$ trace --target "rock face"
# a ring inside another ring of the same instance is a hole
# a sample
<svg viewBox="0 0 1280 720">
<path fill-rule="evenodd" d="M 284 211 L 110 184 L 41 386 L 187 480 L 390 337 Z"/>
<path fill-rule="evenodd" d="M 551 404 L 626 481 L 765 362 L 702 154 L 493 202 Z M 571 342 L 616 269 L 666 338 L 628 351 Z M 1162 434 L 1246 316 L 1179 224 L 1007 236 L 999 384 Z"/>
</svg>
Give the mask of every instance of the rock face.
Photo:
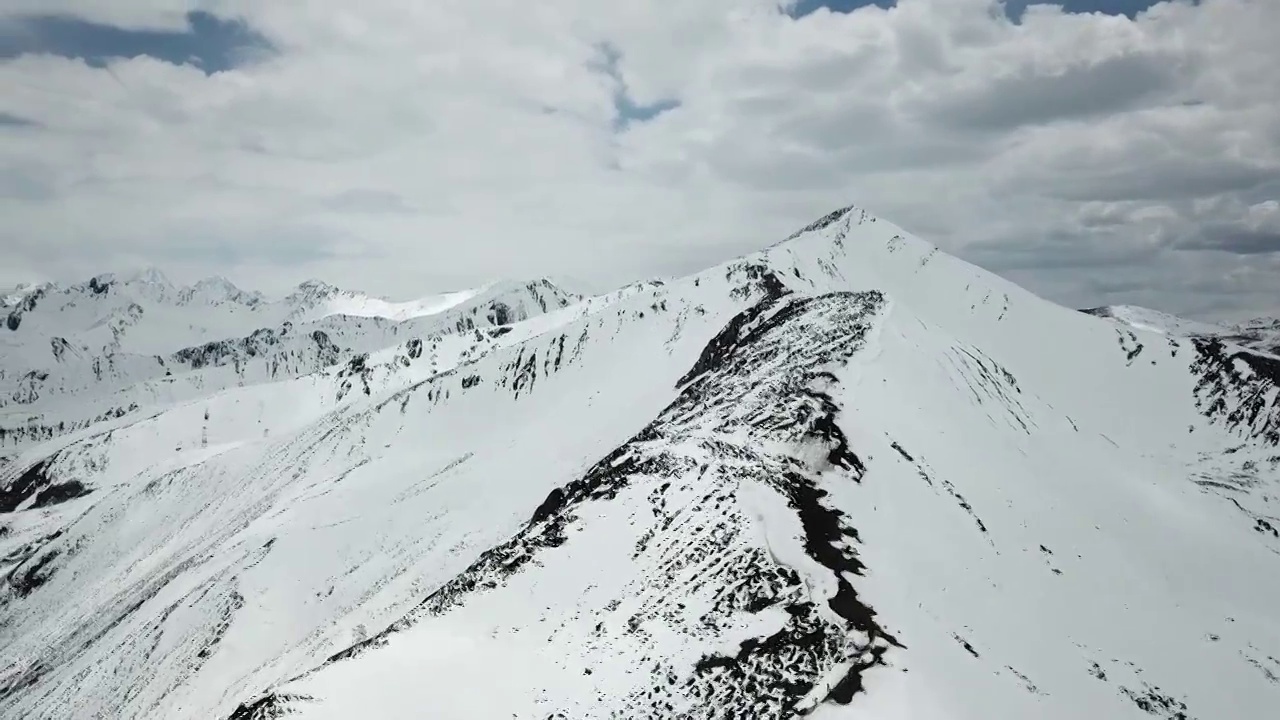
<svg viewBox="0 0 1280 720">
<path fill-rule="evenodd" d="M 130 398 L 132 409 L 24 434 L 0 469 L 0 715 L 17 717 L 222 718 L 792 718 L 1186 718 L 1265 717 L 1280 703 L 1279 361 L 1220 334 L 1158 332 L 1056 307 L 852 207 L 831 213 L 768 250 L 677 280 L 636 284 L 597 298 L 573 298 L 545 282 L 496 286 L 410 306 L 361 299 L 321 283 L 303 284 L 281 324 L 175 349 L 150 362 L 183 393 L 161 397 L 152 378 L 105 396 L 97 379 L 63 383 L 65 398 Z M 74 333 L 64 332 L 57 368 L 80 367 Z M 96 296 L 113 298 L 121 281 L 95 277 Z M 33 383 L 37 412 L 54 402 Z"/>
</svg>

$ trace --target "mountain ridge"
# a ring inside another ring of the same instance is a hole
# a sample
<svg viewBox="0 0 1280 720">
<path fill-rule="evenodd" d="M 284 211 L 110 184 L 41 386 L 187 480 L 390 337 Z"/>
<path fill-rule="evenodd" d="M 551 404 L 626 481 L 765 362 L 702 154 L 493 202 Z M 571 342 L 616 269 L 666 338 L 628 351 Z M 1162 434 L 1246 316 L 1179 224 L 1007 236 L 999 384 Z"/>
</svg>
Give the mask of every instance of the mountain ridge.
<svg viewBox="0 0 1280 720">
<path fill-rule="evenodd" d="M 1197 718 L 1258 716 L 1280 699 L 1277 558 L 1277 382 L 1268 355 L 1221 340 L 1160 335 L 1056 306 L 851 207 L 823 217 L 782 243 L 689 276 L 546 307 L 512 322 L 480 325 L 465 307 L 442 310 L 438 345 L 412 337 L 290 379 L 219 388 L 172 407 L 150 403 L 101 432 L 26 445 L 0 475 L 23 509 L 0 514 L 0 710 L 38 718 L 85 715 L 247 718 L 384 716 L 651 717 L 1074 717 Z M 1203 674 L 1183 661 L 1190 650 L 1219 673 Z"/>
<path fill-rule="evenodd" d="M 1280 318 L 1260 317 L 1230 325 L 1218 325 L 1187 320 L 1151 309 L 1128 305 L 1115 306 L 1103 306 L 1080 310 L 1085 314 L 1112 319 L 1126 325 L 1163 334 L 1192 338 L 1219 338 L 1232 344 L 1274 355 L 1280 355 Z"/>
</svg>

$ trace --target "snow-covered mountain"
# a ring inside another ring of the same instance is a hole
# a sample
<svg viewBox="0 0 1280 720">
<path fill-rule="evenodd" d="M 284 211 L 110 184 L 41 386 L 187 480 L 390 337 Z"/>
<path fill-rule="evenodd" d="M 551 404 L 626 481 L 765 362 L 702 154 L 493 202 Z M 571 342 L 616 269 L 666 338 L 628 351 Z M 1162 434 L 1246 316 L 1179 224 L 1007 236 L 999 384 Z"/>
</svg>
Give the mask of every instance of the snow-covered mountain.
<svg viewBox="0 0 1280 720">
<path fill-rule="evenodd" d="M 1233 342 L 1269 352 L 1276 355 L 1280 355 L 1280 319 L 1267 317 L 1262 317 L 1232 326 L 1226 337 Z"/>
<path fill-rule="evenodd" d="M 1263 317 L 1232 325 L 1218 325 L 1183 319 L 1163 312 L 1131 305 L 1117 305 L 1085 309 L 1080 312 L 1100 317 L 1110 318 L 1130 327 L 1185 338 L 1219 338 L 1226 342 L 1280 356 L 1280 319 Z"/>
<path fill-rule="evenodd" d="M 1182 337 L 1213 336 L 1229 332 L 1225 326 L 1186 319 L 1156 310 L 1132 305 L 1113 305 L 1084 309 L 1080 311 L 1098 317 L 1109 318 L 1136 329 L 1167 335 Z"/>
<path fill-rule="evenodd" d="M 8 425 L 10 458 L 0 472 L 0 716 L 43 718 L 789 718 L 1263 718 L 1280 708 L 1280 359 L 1211 334 L 1152 331 L 1056 306 L 851 207 L 832 213 L 771 248 L 685 278 L 637 284 L 601 297 L 574 298 L 544 283 L 501 286 L 397 306 L 309 283 L 283 303 L 229 300 L 237 331 L 165 344 L 151 307 L 179 308 L 184 293 L 118 292 L 113 281 L 25 296 L 4 356 L 6 379 L 34 370 L 49 376 L 6 423 L 31 414 L 36 432 Z M 111 346 L 95 323 L 144 308 Z M 105 356 L 118 368 L 98 379 L 84 364 Z M 154 352 L 156 369 L 130 364 Z M 132 408 L 97 419 L 98 407 Z"/>
<path fill-rule="evenodd" d="M 425 343 L 431 355 L 442 342 L 464 351 L 511 324 L 565 306 L 579 299 L 547 282 L 507 283 L 398 303 L 308 280 L 280 301 L 268 302 L 261 294 L 245 292 L 221 277 L 203 280 L 190 287 L 175 288 L 155 270 L 124 281 L 107 274 L 70 287 L 43 286 L 24 293 L 0 312 L 8 311 L 7 330 L 0 328 L 0 457 L 33 442 L 47 441 L 70 430 L 92 427 L 109 420 L 236 387 L 310 375 L 360 357 L 414 341 Z M 466 334 L 461 344 L 452 338 Z"/>
</svg>

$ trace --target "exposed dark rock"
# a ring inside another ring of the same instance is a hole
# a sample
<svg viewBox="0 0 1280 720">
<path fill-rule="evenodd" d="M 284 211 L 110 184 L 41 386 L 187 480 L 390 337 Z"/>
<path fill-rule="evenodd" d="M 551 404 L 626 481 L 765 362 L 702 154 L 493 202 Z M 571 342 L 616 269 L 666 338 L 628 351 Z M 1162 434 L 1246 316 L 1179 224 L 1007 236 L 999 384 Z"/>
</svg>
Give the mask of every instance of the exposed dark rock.
<svg viewBox="0 0 1280 720">
<path fill-rule="evenodd" d="M 1195 720 L 1188 713 L 1187 704 L 1165 693 L 1159 688 L 1145 683 L 1145 688 L 1136 691 L 1126 687 L 1121 687 L 1120 692 L 1131 700 L 1138 708 L 1151 715 L 1167 720 Z"/>
<path fill-rule="evenodd" d="M 65 338 L 59 337 L 55 337 L 51 339 L 51 352 L 56 362 L 62 362 L 67 352 L 71 347 L 69 343 Z"/>
<path fill-rule="evenodd" d="M 309 696 L 294 694 L 266 695 L 252 703 L 240 704 L 227 720 L 276 720 L 293 713 L 289 706 L 312 700 Z"/>
<path fill-rule="evenodd" d="M 341 381 L 337 394 L 337 399 L 341 400 L 354 386 L 354 382 L 360 382 L 364 395 L 371 395 L 370 381 L 373 375 L 373 368 L 367 364 L 368 353 L 353 356 L 337 374 L 337 378 Z"/>
<path fill-rule="evenodd" d="M 421 357 L 423 349 L 423 341 L 419 338 L 413 338 L 406 343 L 406 350 L 407 354 L 410 359 L 416 359 Z"/>
<path fill-rule="evenodd" d="M 953 638 L 971 655 L 975 658 L 980 658 L 980 655 L 969 642 L 957 634 L 953 634 Z"/>
<path fill-rule="evenodd" d="M 1280 359 L 1243 349 L 1227 346 L 1218 338 L 1203 338 L 1192 341 L 1198 354 L 1191 367 L 1200 377 L 1195 389 L 1197 406 L 1204 415 L 1245 436 L 1259 439 L 1272 446 L 1280 445 L 1280 393 L 1272 393 L 1280 384 Z"/>
<path fill-rule="evenodd" d="M 41 299 L 45 297 L 47 291 L 43 286 L 28 293 L 20 300 L 16 306 L 12 307 L 6 319 L 5 325 L 11 331 L 16 331 L 21 324 L 23 315 L 34 310 Z"/>
<path fill-rule="evenodd" d="M 90 493 L 91 489 L 74 479 L 60 482 L 50 473 L 53 458 L 47 458 L 33 465 L 9 483 L 7 487 L 0 488 L 0 513 L 13 512 L 32 496 L 36 497 L 28 508 L 33 509 L 52 506 Z"/>
<path fill-rule="evenodd" d="M 491 324 L 500 326 L 508 324 L 513 321 L 513 314 L 511 308 L 505 303 L 498 301 L 494 301 L 491 305 L 487 318 Z"/>
<path fill-rule="evenodd" d="M 106 294 L 114 284 L 112 280 L 108 279 L 104 276 L 91 278 L 88 282 L 88 287 L 91 292 L 96 295 Z"/>
<path fill-rule="evenodd" d="M 38 492 L 35 502 L 30 506 L 34 509 L 47 507 L 58 504 L 89 494 L 93 491 L 77 480 L 70 480 L 65 482 L 50 485 Z"/>
</svg>

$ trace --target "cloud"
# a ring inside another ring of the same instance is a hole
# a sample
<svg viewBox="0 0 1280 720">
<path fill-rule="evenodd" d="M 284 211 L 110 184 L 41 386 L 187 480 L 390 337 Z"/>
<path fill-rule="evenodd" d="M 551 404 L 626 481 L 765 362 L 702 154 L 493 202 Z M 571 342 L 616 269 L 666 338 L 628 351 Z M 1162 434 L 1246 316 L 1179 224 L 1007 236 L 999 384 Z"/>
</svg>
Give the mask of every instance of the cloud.
<svg viewBox="0 0 1280 720">
<path fill-rule="evenodd" d="M 1039 68 L 1029 65 L 1010 70 L 994 70 L 998 74 L 982 77 L 980 83 L 957 92 L 937 96 L 932 106 L 923 109 L 937 122 L 962 128 L 983 131 L 1002 131 L 1025 125 L 1038 125 L 1118 113 L 1140 106 L 1147 99 L 1177 87 L 1176 58 L 1137 54 L 1123 54 L 1099 60 L 1089 58 L 1080 63 L 1057 68 Z"/>
<path fill-rule="evenodd" d="M 329 209 L 336 212 L 367 213 L 389 213 L 412 212 L 411 208 L 406 204 L 403 198 L 393 192 L 363 188 L 346 189 L 326 198 L 321 202 Z"/>
<path fill-rule="evenodd" d="M 1239 218 L 1233 223 L 1207 222 L 1176 242 L 1176 247 L 1189 250 L 1209 250 L 1247 256 L 1280 253 L 1280 201 L 1271 199 L 1241 209 L 1237 201 L 1230 200 L 1202 203 L 1198 209 L 1201 213 L 1216 218 L 1226 213 L 1212 212 L 1225 204 L 1235 205 L 1230 215 Z"/>
<path fill-rule="evenodd" d="M 1210 249 L 1244 255 L 1264 254 L 1280 252 L 1280 230 L 1245 229 L 1226 228 L 1222 229 L 1206 228 L 1197 240 L 1180 244 L 1180 247 L 1187 249 Z"/>
<path fill-rule="evenodd" d="M 771 243 L 834 207 L 853 202 L 1063 303 L 1142 302 L 1176 312 L 1257 314 L 1279 311 L 1280 275 L 1266 202 L 1280 194 L 1280 53 L 1268 30 L 1280 24 L 1280 4 L 1250 0 L 1164 3 L 1074 0 L 1065 7 L 976 0 L 909 0 L 780 6 L 776 0 L 718 0 L 638 6 L 571 0 L 519 4 L 365 2 L 220 0 L 202 5 L 208 25 L 253 42 L 224 42 L 227 53 L 136 41 L 200 35 L 183 2 L 15 0 L 0 10 L 0 87 L 0 156 L 0 231 L 9 277 L 86 275 L 142 261 L 276 291 L 312 275 L 407 297 L 504 276 L 569 275 L 601 288 L 647 275 L 680 273 Z M 134 43 L 107 51 L 12 37 L 39 16 L 90 27 Z"/>
<path fill-rule="evenodd" d="M 8 127 L 13 128 L 32 127 L 38 124 L 25 118 L 9 113 L 0 111 L 0 128 Z"/>
</svg>

